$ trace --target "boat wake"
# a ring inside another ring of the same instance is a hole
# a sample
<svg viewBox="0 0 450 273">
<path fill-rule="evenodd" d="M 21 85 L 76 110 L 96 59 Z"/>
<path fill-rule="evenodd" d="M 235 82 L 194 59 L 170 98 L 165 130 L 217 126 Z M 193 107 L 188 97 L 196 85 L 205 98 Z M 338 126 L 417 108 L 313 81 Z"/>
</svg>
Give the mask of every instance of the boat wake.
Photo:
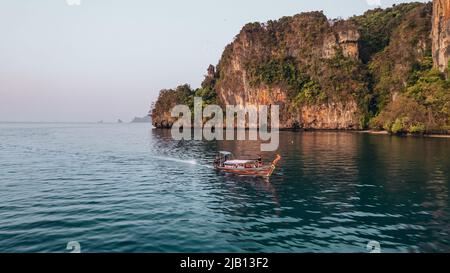
<svg viewBox="0 0 450 273">
<path fill-rule="evenodd" d="M 163 161 L 168 161 L 180 163 L 185 164 L 198 166 L 206 168 L 213 168 L 212 166 L 201 164 L 194 160 L 195 159 L 187 160 L 177 158 L 158 156 L 152 156 L 152 158 L 157 159 Z"/>
</svg>

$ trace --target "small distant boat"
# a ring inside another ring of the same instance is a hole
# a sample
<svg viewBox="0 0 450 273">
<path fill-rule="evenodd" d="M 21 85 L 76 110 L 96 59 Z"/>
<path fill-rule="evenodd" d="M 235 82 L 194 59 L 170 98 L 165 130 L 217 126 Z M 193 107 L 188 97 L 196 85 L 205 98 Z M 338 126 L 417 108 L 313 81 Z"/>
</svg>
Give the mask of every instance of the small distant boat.
<svg viewBox="0 0 450 273">
<path fill-rule="evenodd" d="M 274 171 L 278 162 L 282 158 L 278 154 L 275 159 L 269 164 L 264 164 L 261 158 L 254 160 L 245 160 L 235 159 L 232 153 L 225 151 L 220 151 L 217 156 L 214 162 L 214 168 L 219 171 L 236 174 L 238 175 L 253 176 L 270 177 Z"/>
</svg>

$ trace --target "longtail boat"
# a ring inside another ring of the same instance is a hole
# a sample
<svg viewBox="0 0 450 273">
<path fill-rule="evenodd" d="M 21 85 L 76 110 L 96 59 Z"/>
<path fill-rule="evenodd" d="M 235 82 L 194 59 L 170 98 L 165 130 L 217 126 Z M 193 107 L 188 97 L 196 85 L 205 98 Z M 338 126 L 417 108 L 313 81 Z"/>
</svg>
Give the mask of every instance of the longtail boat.
<svg viewBox="0 0 450 273">
<path fill-rule="evenodd" d="M 253 160 L 247 160 L 235 159 L 232 153 L 225 151 L 220 151 L 216 157 L 214 161 L 214 168 L 219 171 L 229 173 L 238 174 L 236 175 L 255 176 L 270 177 L 274 171 L 278 162 L 282 158 L 278 154 L 275 159 L 271 163 L 267 164 L 263 163 L 261 157 L 257 159 Z"/>
</svg>

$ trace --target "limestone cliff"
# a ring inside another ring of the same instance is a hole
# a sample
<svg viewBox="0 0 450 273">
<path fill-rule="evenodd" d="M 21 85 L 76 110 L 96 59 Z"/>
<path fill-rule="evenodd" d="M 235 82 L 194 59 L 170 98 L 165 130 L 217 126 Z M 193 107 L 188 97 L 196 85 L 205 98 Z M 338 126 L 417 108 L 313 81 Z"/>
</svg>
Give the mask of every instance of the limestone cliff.
<svg viewBox="0 0 450 273">
<path fill-rule="evenodd" d="M 152 113 L 153 120 L 156 127 L 169 127 L 173 121 L 168 114 L 170 105 L 177 103 L 190 103 L 192 96 L 202 96 L 207 102 L 222 105 L 280 105 L 280 128 L 331 129 L 362 129 L 370 126 L 391 128 L 395 121 L 409 128 L 424 130 L 446 127 L 450 118 L 450 102 L 447 96 L 448 83 L 441 81 L 441 76 L 429 71 L 434 64 L 443 70 L 449 58 L 449 0 L 435 0 L 433 4 L 413 3 L 396 5 L 390 8 L 370 10 L 362 15 L 343 20 L 330 20 L 321 12 L 308 12 L 263 23 L 250 23 L 244 26 L 232 42 L 227 45 L 217 66 L 210 66 L 201 88 L 181 92 L 177 89 L 162 92 Z M 420 107 L 424 113 L 420 116 L 393 110 L 399 108 L 392 105 L 398 99 L 413 106 L 409 109 Z M 380 114 L 389 117 L 385 120 L 377 120 L 371 125 Z"/>
<path fill-rule="evenodd" d="M 435 66 L 439 68 L 443 73 L 448 65 L 450 58 L 450 0 L 433 0 L 433 27 L 432 32 L 433 54 L 433 58 Z"/>
</svg>

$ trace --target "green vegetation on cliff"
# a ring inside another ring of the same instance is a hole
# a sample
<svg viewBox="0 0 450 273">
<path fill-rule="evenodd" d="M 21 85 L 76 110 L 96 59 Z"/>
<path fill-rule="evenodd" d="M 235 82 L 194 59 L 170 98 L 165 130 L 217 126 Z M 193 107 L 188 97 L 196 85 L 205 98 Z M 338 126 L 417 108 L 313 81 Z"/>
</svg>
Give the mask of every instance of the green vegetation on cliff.
<svg viewBox="0 0 450 273">
<path fill-rule="evenodd" d="M 450 80 L 446 79 L 444 75 L 437 70 L 432 68 L 432 58 L 428 57 L 414 69 L 407 86 L 397 97 L 384 108 L 379 116 L 372 120 L 372 126 L 375 128 L 384 129 L 394 133 L 407 133 L 422 134 L 426 132 L 444 132 L 450 129 Z"/>
<path fill-rule="evenodd" d="M 367 12 L 360 16 L 355 16 L 349 19 L 351 21 L 358 26 L 358 30 L 361 36 L 359 40 L 360 48 L 360 58 L 364 63 L 368 63 L 376 53 L 381 52 L 391 41 L 393 32 L 397 29 L 397 27 L 405 21 L 405 17 L 412 11 L 423 8 L 423 4 L 417 3 L 409 3 L 405 4 L 396 5 L 390 8 L 384 9 L 379 8 L 367 11 Z M 408 20 L 407 24 L 416 25 L 421 23 Z"/>
<path fill-rule="evenodd" d="M 287 57 L 281 60 L 274 59 L 263 63 L 248 63 L 246 69 L 250 76 L 250 86 L 257 86 L 261 84 L 270 85 L 276 84 L 284 86 L 290 99 L 296 104 L 303 103 L 309 103 L 311 104 L 326 100 L 326 95 L 323 91 L 318 83 L 311 79 L 309 75 L 298 68 L 298 65 L 293 58 Z"/>
<path fill-rule="evenodd" d="M 374 38 L 378 45 L 385 45 L 371 56 L 368 65 L 371 75 L 374 106 L 373 111 L 377 116 L 387 105 L 392 99 L 393 94 L 404 91 L 408 81 L 417 68 L 419 63 L 424 62 L 425 59 L 431 56 L 431 41 L 430 37 L 431 27 L 431 5 L 414 4 L 403 4 L 387 10 L 376 17 L 382 16 L 390 18 L 392 20 L 380 19 L 380 23 L 389 27 L 387 30 L 376 24 L 371 32 L 380 31 L 388 37 L 379 42 L 377 34 Z M 361 49 L 364 53 L 364 41 Z"/>
<path fill-rule="evenodd" d="M 217 104 L 217 95 L 214 89 L 215 81 L 214 77 L 206 77 L 201 87 L 194 90 L 187 84 L 181 85 L 173 89 L 165 89 L 160 91 L 159 96 L 157 100 L 152 107 L 150 114 L 155 125 L 166 128 L 171 126 L 172 120 L 170 116 L 170 110 L 177 105 L 187 105 L 192 111 L 194 107 L 194 97 L 202 97 L 203 101 L 203 107 L 213 104 Z"/>
</svg>

